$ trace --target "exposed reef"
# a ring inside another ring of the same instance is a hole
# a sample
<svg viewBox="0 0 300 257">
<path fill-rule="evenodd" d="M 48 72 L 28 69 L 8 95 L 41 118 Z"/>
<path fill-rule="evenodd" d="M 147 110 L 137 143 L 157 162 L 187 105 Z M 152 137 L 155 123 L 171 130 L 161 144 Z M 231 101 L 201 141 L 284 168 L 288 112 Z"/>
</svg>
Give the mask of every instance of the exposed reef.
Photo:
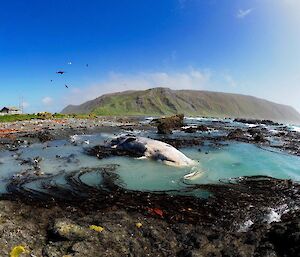
<svg viewBox="0 0 300 257">
<path fill-rule="evenodd" d="M 300 250 L 300 184 L 294 181 L 261 176 L 243 177 L 221 181 L 215 184 L 194 185 L 182 180 L 186 187 L 180 190 L 144 192 L 129 190 L 116 172 L 117 164 L 105 165 L 95 168 L 82 168 L 69 173 L 63 170 L 56 175 L 44 173 L 40 166 L 44 161 L 39 156 L 18 161 L 29 168 L 2 181 L 6 185 L 7 193 L 2 195 L 0 201 L 0 256 L 9 256 L 13 250 L 24 250 L 21 256 L 40 256 L 45 257 L 78 256 L 175 256 L 179 257 L 244 256 L 266 257 L 299 256 Z M 207 146 L 219 148 L 236 141 L 255 145 L 270 151 L 281 151 L 287 154 L 300 155 L 300 133 L 285 125 L 263 121 L 238 120 L 234 122 L 230 120 L 205 120 L 191 125 L 181 124 L 169 129 L 174 134 L 157 134 L 156 124 L 144 122 L 140 117 L 116 119 L 79 121 L 75 120 L 40 122 L 33 121 L 26 123 L 5 124 L 0 133 L 0 150 L 10 150 L 9 154 L 18 156 L 18 151 L 35 143 L 41 143 L 45 150 L 54 139 L 67 139 L 71 136 L 97 133 L 136 134 L 147 132 L 150 137 L 167 143 L 177 148 L 193 147 L 205 152 Z M 85 144 L 85 150 L 91 155 L 101 159 L 113 156 L 122 156 L 141 157 L 141 155 L 116 148 L 108 148 L 103 145 L 89 148 Z M 77 162 L 77 156 L 69 155 L 56 157 L 64 165 Z M 83 178 L 90 174 L 96 174 L 100 182 L 93 185 L 87 184 Z M 5 163 L 4 158 L 0 163 L 0 171 Z"/>
<path fill-rule="evenodd" d="M 4 246 L 0 250 L 0 254 L 4 256 L 14 245 L 23 244 L 34 256 L 98 256 L 99 250 L 102 256 L 119 256 L 125 253 L 130 256 L 256 256 L 296 256 L 299 252 L 299 230 L 300 220 L 298 212 L 300 185 L 291 181 L 275 179 L 267 177 L 246 177 L 224 182 L 219 184 L 190 186 L 187 191 L 203 190 L 210 193 L 209 198 L 196 198 L 192 196 L 173 195 L 176 192 L 141 192 L 124 189 L 114 171 L 116 167 L 109 165 L 96 170 L 85 169 L 68 174 L 61 173 L 56 176 L 39 176 L 29 175 L 18 177 L 12 177 L 7 186 L 8 193 L 1 198 L 14 202 L 0 201 L 2 222 L 0 226 L 2 233 L 0 241 Z M 98 172 L 103 178 L 102 183 L 96 187 L 85 184 L 81 177 L 90 172 Z M 39 182 L 42 190 L 37 190 L 27 187 L 27 183 Z M 63 186 L 55 182 L 58 175 L 65 178 L 67 185 Z M 12 228 L 21 228 L 22 237 Z M 274 224 L 273 212 L 277 214 Z"/>
</svg>

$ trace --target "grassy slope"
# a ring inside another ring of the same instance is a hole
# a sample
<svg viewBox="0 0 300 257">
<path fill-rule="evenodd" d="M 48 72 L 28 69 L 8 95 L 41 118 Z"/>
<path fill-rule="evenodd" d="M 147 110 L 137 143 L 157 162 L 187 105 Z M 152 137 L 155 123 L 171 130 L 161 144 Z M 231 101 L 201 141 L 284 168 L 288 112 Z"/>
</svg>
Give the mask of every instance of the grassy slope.
<svg viewBox="0 0 300 257">
<path fill-rule="evenodd" d="M 102 96 L 94 100 L 85 103 L 79 106 L 69 106 L 62 111 L 65 113 L 93 113 L 97 115 L 166 115 L 178 113 L 183 113 L 186 115 L 195 115 L 221 117 L 237 117 L 252 118 L 269 119 L 285 121 L 289 120 L 296 121 L 300 121 L 300 115 L 292 108 L 288 106 L 276 104 L 265 100 L 243 95 L 201 91 L 181 90 L 177 91 L 164 88 L 156 88 L 143 91 L 130 91 Z"/>
<path fill-rule="evenodd" d="M 94 118 L 96 117 L 92 114 L 93 115 L 83 114 L 77 114 L 69 115 L 56 113 L 54 114 L 50 114 L 49 112 L 49 114 L 45 116 L 36 114 L 16 114 L 0 116 L 0 123 L 3 122 L 9 122 L 22 121 L 36 119 L 59 119 L 70 118 L 85 119 Z"/>
<path fill-rule="evenodd" d="M 0 122 L 8 122 L 19 121 L 35 119 L 36 117 L 36 115 L 32 114 L 17 114 L 13 115 L 8 115 L 0 116 Z"/>
<path fill-rule="evenodd" d="M 126 114 L 130 115 L 153 114 L 151 115 L 158 114 L 171 114 L 176 112 L 171 108 L 165 104 L 163 102 L 159 94 L 153 94 L 150 92 L 142 93 L 144 92 L 135 92 L 129 94 L 113 96 L 106 100 L 104 105 L 93 110 L 94 113 L 100 115 L 119 115 Z"/>
</svg>

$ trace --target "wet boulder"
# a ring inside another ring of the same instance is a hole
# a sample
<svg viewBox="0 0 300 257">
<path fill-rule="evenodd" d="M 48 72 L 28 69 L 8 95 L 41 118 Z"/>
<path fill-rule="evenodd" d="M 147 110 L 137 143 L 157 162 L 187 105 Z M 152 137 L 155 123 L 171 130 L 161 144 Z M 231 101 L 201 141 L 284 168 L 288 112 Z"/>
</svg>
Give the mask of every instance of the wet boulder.
<svg viewBox="0 0 300 257">
<path fill-rule="evenodd" d="M 262 120 L 261 123 L 262 124 L 273 126 L 276 126 L 283 125 L 277 122 L 275 122 L 271 120 Z"/>
<path fill-rule="evenodd" d="M 37 133 L 37 137 L 40 141 L 41 142 L 43 143 L 49 141 L 54 140 L 54 136 L 51 134 L 49 130 L 45 130 L 41 131 Z"/>
<path fill-rule="evenodd" d="M 263 135 L 262 133 L 258 133 L 253 136 L 253 140 L 257 143 L 261 143 L 266 142 L 266 140 Z"/>
<path fill-rule="evenodd" d="M 102 159 L 107 158 L 113 156 L 125 156 L 138 158 L 140 157 L 144 157 L 143 152 L 131 151 L 127 149 L 115 148 L 110 147 L 106 146 L 98 145 L 96 146 L 86 150 L 87 154 L 92 156 L 96 156 L 98 159 Z"/>
<path fill-rule="evenodd" d="M 251 128 L 246 131 L 252 136 L 252 137 L 254 141 L 254 142 L 259 143 L 267 142 L 266 141 L 266 140 L 263 133 L 262 133 L 260 129 Z"/>
<path fill-rule="evenodd" d="M 276 223 L 275 222 L 270 225 L 272 225 L 268 232 L 264 237 L 263 241 L 261 245 L 266 248 L 265 246 L 271 245 L 277 254 L 277 256 L 300 256 L 300 224 L 299 211 L 294 213 L 288 213 L 282 217 L 283 221 Z"/>
<path fill-rule="evenodd" d="M 247 119 L 241 118 L 237 118 L 233 120 L 235 121 L 233 122 L 237 122 L 251 124 L 258 124 L 256 125 L 262 124 L 272 126 L 277 126 L 282 125 L 278 123 L 270 120 L 266 120 L 254 119 Z"/>
<path fill-rule="evenodd" d="M 185 128 L 182 130 L 186 133 L 193 133 L 197 132 L 197 128 L 195 127 L 189 127 Z"/>
<path fill-rule="evenodd" d="M 173 116 L 161 118 L 157 120 L 156 119 L 158 134 L 171 134 L 173 129 L 178 129 L 185 125 L 184 124 L 183 119 L 184 121 L 184 115 L 182 114 L 178 114 Z"/>
<path fill-rule="evenodd" d="M 231 130 L 227 136 L 228 139 L 231 140 L 235 140 L 244 139 L 245 137 L 244 131 L 243 130 L 238 128 L 239 129 L 236 129 L 232 131 Z"/>
<path fill-rule="evenodd" d="M 184 132 L 187 133 L 195 133 L 199 131 L 201 132 L 205 132 L 209 131 L 209 128 L 207 126 L 203 125 L 200 125 L 196 127 L 191 126 L 183 129 Z"/>
<path fill-rule="evenodd" d="M 207 126 L 203 125 L 199 125 L 197 128 L 198 131 L 205 132 L 209 131 L 209 128 Z"/>
<path fill-rule="evenodd" d="M 251 122 L 253 125 L 252 121 L 253 123 L 253 120 L 250 120 L 242 118 L 237 118 L 233 120 L 235 122 L 246 123 L 250 124 Z"/>
</svg>

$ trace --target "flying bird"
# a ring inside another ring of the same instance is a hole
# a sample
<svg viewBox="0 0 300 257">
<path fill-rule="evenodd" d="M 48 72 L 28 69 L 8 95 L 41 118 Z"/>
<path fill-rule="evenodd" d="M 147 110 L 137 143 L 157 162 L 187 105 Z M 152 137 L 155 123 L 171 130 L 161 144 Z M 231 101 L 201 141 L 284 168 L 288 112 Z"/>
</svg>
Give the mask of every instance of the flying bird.
<svg viewBox="0 0 300 257">
<path fill-rule="evenodd" d="M 68 88 L 68 85 L 65 84 L 65 87 Z"/>
<path fill-rule="evenodd" d="M 237 18 L 242 19 L 243 19 L 251 13 L 253 12 L 253 8 L 249 8 L 251 9 L 245 9 L 247 10 L 240 9 L 237 14 Z"/>
<path fill-rule="evenodd" d="M 55 73 L 63 75 L 65 72 L 66 71 L 58 71 Z"/>
</svg>

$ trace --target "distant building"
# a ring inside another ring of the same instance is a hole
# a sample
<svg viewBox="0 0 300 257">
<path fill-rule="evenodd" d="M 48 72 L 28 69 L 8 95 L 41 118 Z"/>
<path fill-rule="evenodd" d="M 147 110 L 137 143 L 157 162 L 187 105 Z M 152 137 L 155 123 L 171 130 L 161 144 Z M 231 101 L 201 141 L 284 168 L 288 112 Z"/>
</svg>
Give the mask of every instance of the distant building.
<svg viewBox="0 0 300 257">
<path fill-rule="evenodd" d="M 16 114 L 20 114 L 22 113 L 20 109 L 15 107 L 3 107 L 0 111 L 0 115 L 7 115 Z"/>
</svg>

